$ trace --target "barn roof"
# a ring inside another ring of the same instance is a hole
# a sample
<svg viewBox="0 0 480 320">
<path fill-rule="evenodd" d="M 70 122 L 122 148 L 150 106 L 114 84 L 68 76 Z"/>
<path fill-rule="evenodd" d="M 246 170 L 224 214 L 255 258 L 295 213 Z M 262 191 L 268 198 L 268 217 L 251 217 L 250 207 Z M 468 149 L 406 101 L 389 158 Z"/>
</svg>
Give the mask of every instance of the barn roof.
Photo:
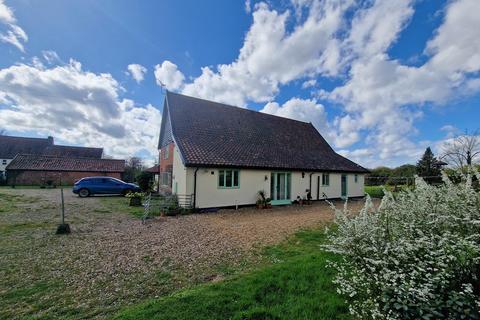
<svg viewBox="0 0 480 320">
<path fill-rule="evenodd" d="M 69 158 L 40 155 L 33 155 L 21 154 L 16 156 L 7 166 L 6 170 L 40 171 L 66 171 L 89 172 L 125 172 L 125 160 L 107 159 L 77 158 Z"/>
<path fill-rule="evenodd" d="M 103 156 L 103 148 L 97 148 L 73 146 L 55 145 L 52 137 L 44 138 L 35 138 L 23 137 L 0 135 L 0 159 L 13 159 L 18 154 L 29 154 L 44 155 L 62 157 L 92 158 L 99 159 Z"/>
<path fill-rule="evenodd" d="M 0 159 L 13 159 L 16 155 L 21 153 L 36 154 L 40 154 L 49 146 L 53 144 L 53 138 L 32 138 L 0 135 Z"/>
<path fill-rule="evenodd" d="M 366 169 L 335 152 L 312 124 L 215 102 L 173 93 L 167 91 L 164 108 L 164 115 L 160 137 L 160 147 L 166 141 L 165 136 L 171 133 L 167 129 L 171 128 L 172 139 L 178 144 L 185 166 L 257 168 L 285 170 L 320 171 L 363 172 L 368 172 Z"/>
<path fill-rule="evenodd" d="M 81 147 L 75 146 L 53 145 L 48 147 L 43 151 L 43 155 L 62 157 L 69 157 L 76 158 L 74 157 L 83 158 L 89 158 L 100 159 L 103 154 L 103 148 Z"/>
</svg>

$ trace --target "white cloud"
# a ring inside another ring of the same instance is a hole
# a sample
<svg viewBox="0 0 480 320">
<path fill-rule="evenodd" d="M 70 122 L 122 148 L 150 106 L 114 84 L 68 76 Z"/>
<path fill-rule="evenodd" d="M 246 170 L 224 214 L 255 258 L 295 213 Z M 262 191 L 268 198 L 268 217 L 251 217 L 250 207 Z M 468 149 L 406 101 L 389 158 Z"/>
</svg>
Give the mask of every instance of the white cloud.
<svg viewBox="0 0 480 320">
<path fill-rule="evenodd" d="M 0 102 L 3 106 L 0 110 L 0 127 L 13 131 L 25 132 L 32 131 L 46 135 L 52 135 L 67 143 L 104 147 L 107 154 L 117 157 L 127 157 L 144 149 L 153 156 L 155 153 L 161 116 L 159 111 L 151 105 L 144 107 L 136 107 L 133 100 L 119 98 L 124 90 L 110 74 L 98 74 L 82 70 L 81 64 L 73 59 L 68 64 L 46 68 L 39 66 L 19 64 L 0 70 Z"/>
<path fill-rule="evenodd" d="M 16 19 L 14 15 L 12 10 L 4 3 L 4 0 L 0 0 L 0 24 L 4 24 L 7 30 L 0 32 L 0 41 L 11 44 L 18 48 L 20 51 L 25 52 L 24 43 L 28 41 L 28 37 L 24 30 L 16 24 Z"/>
<path fill-rule="evenodd" d="M 250 13 L 251 11 L 251 0 L 245 0 L 245 11 L 246 13 Z"/>
<path fill-rule="evenodd" d="M 138 83 L 142 82 L 147 71 L 147 68 L 139 64 L 129 64 L 127 67 L 128 70 L 133 79 Z"/>
<path fill-rule="evenodd" d="M 441 127 L 440 130 L 445 132 L 446 134 L 446 138 L 452 138 L 460 132 L 460 130 L 456 127 L 452 125 L 445 125 Z"/>
<path fill-rule="evenodd" d="M 183 86 L 177 81 L 176 89 L 182 89 L 183 93 L 241 106 L 245 106 L 247 101 L 264 102 L 271 100 L 278 93 L 280 85 L 285 84 L 293 80 L 319 74 L 332 75 L 338 74 L 339 68 L 338 61 L 339 57 L 338 42 L 335 36 L 344 23 L 344 13 L 353 4 L 353 0 L 334 1 L 330 0 L 321 2 L 315 1 L 310 1 L 308 15 L 302 23 L 294 28 L 292 32 L 288 32 L 288 19 L 290 19 L 290 10 L 282 13 L 270 8 L 266 3 L 256 3 L 253 15 L 253 23 L 247 33 L 243 46 L 240 50 L 238 58 L 230 64 L 221 64 L 214 67 L 203 67 L 201 75 Z M 179 72 L 174 64 L 170 73 Z M 304 6 L 303 2 L 297 6 Z"/>
<path fill-rule="evenodd" d="M 55 51 L 49 50 L 44 50 L 46 51 L 42 51 L 42 56 L 45 61 L 49 64 L 53 64 L 57 63 L 62 62 L 58 55 Z"/>
<path fill-rule="evenodd" d="M 346 84 L 336 88 L 328 95 L 330 99 L 343 105 L 347 114 L 336 123 L 354 122 L 354 125 L 345 127 L 339 126 L 339 140 L 336 145 L 346 147 L 360 140 L 360 135 L 351 138 L 353 132 L 368 131 L 366 140 L 377 152 L 378 158 L 386 160 L 411 156 L 424 147 L 412 141 L 417 131 L 414 124 L 416 119 L 422 116 L 421 106 L 427 103 L 441 105 L 458 95 L 478 92 L 476 72 L 480 71 L 480 22 L 475 13 L 479 9 L 478 0 L 460 0 L 450 3 L 446 9 L 445 20 L 427 46 L 426 51 L 430 56 L 426 63 L 418 67 L 406 66 L 388 56 L 386 51 L 396 39 L 399 33 L 412 14 L 411 1 L 399 1 L 387 4 L 377 0 L 373 6 L 357 14 L 353 21 L 347 47 L 351 52 L 351 66 Z M 398 8 L 393 11 L 392 5 Z M 389 20 L 382 22 L 383 17 Z M 391 10 L 393 14 L 385 14 Z"/>
<path fill-rule="evenodd" d="M 165 86 L 169 90 L 178 90 L 183 87 L 185 78 L 182 72 L 179 71 L 177 65 L 167 60 L 166 60 L 161 64 L 156 64 L 154 72 L 157 84 L 160 86 Z"/>
<path fill-rule="evenodd" d="M 315 79 L 311 79 L 309 80 L 308 80 L 302 83 L 302 88 L 305 89 L 316 86 L 317 82 L 317 80 Z"/>
<path fill-rule="evenodd" d="M 370 6 L 357 11 L 352 21 L 349 35 L 344 44 L 346 50 L 355 56 L 365 60 L 372 56 L 385 52 L 395 41 L 398 37 L 401 31 L 407 24 L 411 18 L 414 12 L 413 7 L 413 0 L 399 0 L 391 1 L 377 0 L 372 2 Z"/>
<path fill-rule="evenodd" d="M 426 62 L 419 66 L 410 66 L 391 58 L 388 53 L 412 18 L 415 7 L 415 0 L 376 0 L 360 2 L 352 0 L 335 1 L 291 0 L 291 10 L 277 11 L 265 3 L 257 3 L 252 10 L 253 22 L 248 31 L 238 57 L 231 63 L 203 67 L 200 77 L 187 81 L 176 65 L 168 61 L 157 67 L 160 71 L 157 80 L 165 83 L 168 88 L 192 95 L 240 106 L 247 106 L 248 102 L 267 102 L 275 99 L 281 87 L 294 81 L 300 81 L 304 90 L 315 86 L 318 90 L 315 96 L 320 99 L 329 100 L 340 107 L 340 115 L 331 123 L 320 121 L 320 125 L 329 128 L 329 135 L 335 146 L 342 149 L 353 148 L 355 143 L 365 144 L 351 156 L 370 155 L 378 161 L 394 162 L 416 157 L 424 148 L 424 142 L 413 142 L 418 131 L 414 123 L 423 116 L 422 106 L 426 104 L 443 105 L 455 97 L 480 92 L 480 20 L 477 16 L 480 6 L 478 0 L 458 0 L 448 2 L 443 22 L 425 47 Z M 294 106 L 293 99 L 283 105 L 269 102 L 262 111 L 298 119 L 311 114 L 313 119 L 319 116 L 317 102 L 308 103 L 304 100 Z M 329 92 L 319 86 L 322 77 L 344 82 Z"/>
<path fill-rule="evenodd" d="M 4 0 L 0 0 L 0 22 L 3 23 L 8 24 L 12 24 L 16 22 L 16 20 L 13 13 L 11 9 L 5 5 Z"/>
</svg>

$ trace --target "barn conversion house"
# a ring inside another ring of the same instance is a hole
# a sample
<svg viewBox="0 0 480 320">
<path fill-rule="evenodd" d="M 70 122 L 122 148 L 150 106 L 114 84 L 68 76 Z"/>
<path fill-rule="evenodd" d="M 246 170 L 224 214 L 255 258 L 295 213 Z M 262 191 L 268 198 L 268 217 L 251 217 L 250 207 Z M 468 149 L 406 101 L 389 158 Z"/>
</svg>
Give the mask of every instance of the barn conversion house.
<svg viewBox="0 0 480 320">
<path fill-rule="evenodd" d="M 298 197 L 304 198 L 309 192 L 313 199 L 359 197 L 364 196 L 364 176 L 368 170 L 336 153 L 329 145 L 312 124 L 169 92 L 167 92 L 164 103 L 159 143 L 161 189 L 180 195 L 192 195 L 195 208 L 204 208 L 256 204 L 258 190 L 264 190 L 274 205 L 288 204 Z"/>
</svg>

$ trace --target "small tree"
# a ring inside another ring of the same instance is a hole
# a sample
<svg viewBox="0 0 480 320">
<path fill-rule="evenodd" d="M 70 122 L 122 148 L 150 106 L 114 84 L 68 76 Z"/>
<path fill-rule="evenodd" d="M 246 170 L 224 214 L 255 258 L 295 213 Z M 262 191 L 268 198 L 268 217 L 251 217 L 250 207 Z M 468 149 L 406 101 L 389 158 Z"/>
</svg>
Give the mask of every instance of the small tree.
<svg viewBox="0 0 480 320">
<path fill-rule="evenodd" d="M 130 157 L 126 162 L 125 170 L 123 179 L 128 182 L 132 182 L 135 181 L 137 176 L 141 173 L 144 168 L 143 161 L 141 158 L 137 157 Z"/>
<path fill-rule="evenodd" d="M 143 171 L 137 176 L 136 180 L 139 186 L 144 192 L 148 192 L 152 190 L 153 188 L 153 174 L 149 172 L 145 171 Z"/>
<path fill-rule="evenodd" d="M 402 165 L 393 169 L 392 176 L 397 177 L 403 177 L 412 178 L 415 176 L 416 172 L 416 166 L 411 164 L 405 164 L 403 165 Z"/>
<path fill-rule="evenodd" d="M 424 154 L 420 160 L 418 162 L 416 167 L 417 173 L 419 176 L 424 177 L 433 177 L 440 176 L 440 169 L 438 165 L 438 161 L 434 156 L 433 152 L 432 152 L 430 147 L 427 147 Z"/>
</svg>

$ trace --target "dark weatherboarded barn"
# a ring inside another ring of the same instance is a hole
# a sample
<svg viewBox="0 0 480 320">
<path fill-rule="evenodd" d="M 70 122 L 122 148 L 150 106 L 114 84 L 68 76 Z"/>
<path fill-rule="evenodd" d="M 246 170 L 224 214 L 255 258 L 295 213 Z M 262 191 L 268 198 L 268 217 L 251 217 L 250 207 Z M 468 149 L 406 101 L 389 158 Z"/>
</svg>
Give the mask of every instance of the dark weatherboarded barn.
<svg viewBox="0 0 480 320">
<path fill-rule="evenodd" d="M 11 161 L 7 167 L 8 177 L 8 183 L 12 185 L 44 185 L 48 184 L 61 185 L 71 185 L 77 180 L 89 176 L 109 176 L 121 179 L 123 173 L 125 169 L 125 160 L 105 159 L 81 158 L 67 158 L 54 156 L 40 155 L 31 155 L 19 154 Z"/>
</svg>

